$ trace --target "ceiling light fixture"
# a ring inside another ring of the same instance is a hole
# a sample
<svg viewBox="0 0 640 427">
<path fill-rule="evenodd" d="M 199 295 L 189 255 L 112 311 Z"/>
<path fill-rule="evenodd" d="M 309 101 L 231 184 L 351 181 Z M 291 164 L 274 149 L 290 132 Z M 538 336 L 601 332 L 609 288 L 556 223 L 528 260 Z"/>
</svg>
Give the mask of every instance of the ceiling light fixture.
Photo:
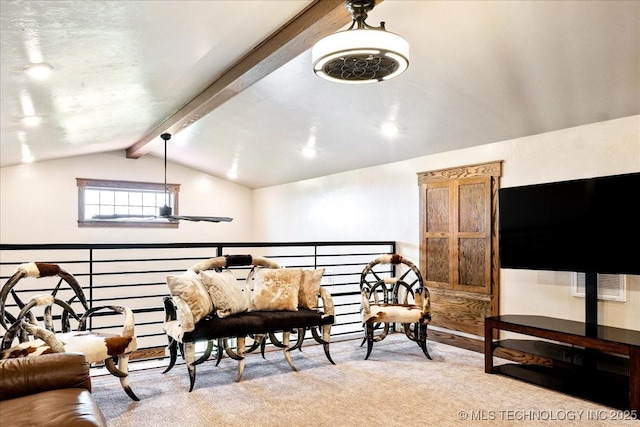
<svg viewBox="0 0 640 427">
<path fill-rule="evenodd" d="M 54 68 L 49 64 L 45 62 L 40 63 L 35 63 L 28 66 L 23 69 L 28 75 L 34 79 L 39 80 L 43 80 L 49 77 Z"/>
<path fill-rule="evenodd" d="M 30 115 L 22 118 L 22 122 L 25 126 L 30 127 L 35 127 L 39 126 L 40 123 L 42 118 L 39 116 L 34 115 Z"/>
<path fill-rule="evenodd" d="M 394 137 L 398 134 L 399 130 L 398 126 L 394 123 L 390 122 L 387 122 L 382 124 L 380 128 L 382 132 L 385 136 L 392 137 Z"/>
<path fill-rule="evenodd" d="M 30 149 L 26 143 L 22 143 L 21 146 L 22 162 L 25 163 L 32 163 L 35 159 L 33 155 L 32 154 Z"/>
<path fill-rule="evenodd" d="M 227 177 L 232 180 L 234 180 L 238 178 L 238 169 L 237 160 L 233 162 L 231 167 L 227 174 Z"/>
<path fill-rule="evenodd" d="M 302 151 L 303 156 L 307 158 L 311 158 L 315 157 L 316 153 L 316 149 L 311 146 L 307 146 L 303 148 Z"/>
<path fill-rule="evenodd" d="M 372 10 L 375 5 L 375 0 L 347 0 L 344 5 L 353 17 L 352 25 L 346 30 L 335 33 L 324 38 L 315 44 L 312 50 L 312 60 L 314 72 L 319 76 L 330 81 L 355 84 L 377 82 L 391 79 L 401 74 L 408 68 L 409 54 L 409 45 L 407 41 L 397 34 L 386 31 L 384 22 L 381 22 L 379 27 L 372 27 L 365 22 L 368 12 Z"/>
</svg>

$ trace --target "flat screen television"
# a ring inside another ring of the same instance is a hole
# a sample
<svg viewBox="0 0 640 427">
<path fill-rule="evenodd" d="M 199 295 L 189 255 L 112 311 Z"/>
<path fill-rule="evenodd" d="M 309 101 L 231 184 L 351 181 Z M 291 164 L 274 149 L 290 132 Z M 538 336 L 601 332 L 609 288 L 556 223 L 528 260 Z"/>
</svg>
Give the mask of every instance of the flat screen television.
<svg viewBox="0 0 640 427">
<path fill-rule="evenodd" d="M 565 271 L 608 274 L 631 274 L 640 275 L 640 211 L 637 206 L 640 199 L 640 173 L 626 174 L 506 188 L 499 189 L 499 243 L 501 267 L 519 269 Z"/>
</svg>

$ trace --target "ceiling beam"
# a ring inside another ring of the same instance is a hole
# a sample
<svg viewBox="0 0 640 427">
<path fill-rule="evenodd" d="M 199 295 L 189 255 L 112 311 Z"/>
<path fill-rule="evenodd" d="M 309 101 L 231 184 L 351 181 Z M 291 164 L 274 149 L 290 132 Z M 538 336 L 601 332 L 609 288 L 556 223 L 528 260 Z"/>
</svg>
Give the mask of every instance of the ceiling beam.
<svg viewBox="0 0 640 427">
<path fill-rule="evenodd" d="M 208 114 L 234 96 L 279 68 L 310 48 L 322 38 L 339 30 L 352 21 L 352 17 L 344 6 L 344 0 L 316 0 L 290 21 L 271 35 L 228 69 L 207 88 L 164 121 L 143 138 L 128 148 L 125 155 L 129 158 L 138 158 L 148 153 L 151 148 L 150 143 L 161 134 L 167 132 L 174 135 Z"/>
</svg>

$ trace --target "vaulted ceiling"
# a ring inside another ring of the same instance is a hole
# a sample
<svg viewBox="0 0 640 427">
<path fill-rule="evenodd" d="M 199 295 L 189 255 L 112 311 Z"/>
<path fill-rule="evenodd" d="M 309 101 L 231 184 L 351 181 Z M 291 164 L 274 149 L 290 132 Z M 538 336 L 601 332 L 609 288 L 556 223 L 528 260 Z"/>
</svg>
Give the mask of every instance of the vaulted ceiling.
<svg viewBox="0 0 640 427">
<path fill-rule="evenodd" d="M 2 0 L 0 4 L 1 166 L 94 153 L 120 150 L 131 158 L 147 155 L 163 156 L 162 132 L 173 134 L 168 149 L 168 159 L 251 188 L 259 188 L 602 121 L 640 114 L 640 1 L 379 1 L 366 22 L 375 26 L 385 20 L 387 30 L 403 35 L 410 44 L 410 68 L 395 80 L 367 85 L 347 85 L 328 82 L 312 74 L 310 49 L 317 40 L 347 26 L 352 21 L 341 0 L 188 1 Z M 23 70 L 31 63 L 45 61 L 53 66 L 53 74 L 44 81 L 32 81 Z M 395 136 L 385 135 L 379 128 L 389 121 L 399 128 Z M 38 127 L 29 127 L 21 121 L 25 115 L 41 116 Z M 316 157 L 304 157 L 305 148 L 314 148 Z M 237 178 L 227 177 L 235 169 Z"/>
</svg>

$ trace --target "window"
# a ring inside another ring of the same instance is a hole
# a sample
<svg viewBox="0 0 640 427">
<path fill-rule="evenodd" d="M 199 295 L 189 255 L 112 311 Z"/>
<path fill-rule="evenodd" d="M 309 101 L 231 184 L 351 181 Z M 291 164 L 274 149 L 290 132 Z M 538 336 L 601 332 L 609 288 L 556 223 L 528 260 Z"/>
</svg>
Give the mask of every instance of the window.
<svg viewBox="0 0 640 427">
<path fill-rule="evenodd" d="M 78 194 L 78 227 L 143 227 L 178 228 L 178 222 L 158 217 L 160 207 L 166 204 L 171 207 L 174 214 L 178 215 L 178 202 L 179 184 L 167 184 L 167 190 L 165 194 L 165 185 L 161 183 L 104 180 L 77 178 Z"/>
<path fill-rule="evenodd" d="M 622 302 L 626 301 L 626 275 L 608 274 L 597 274 L 597 283 L 598 287 L 597 292 L 597 296 L 599 300 L 603 300 L 618 301 Z M 585 273 L 577 273 L 575 271 L 572 275 L 572 295 L 576 297 L 585 297 Z"/>
</svg>

